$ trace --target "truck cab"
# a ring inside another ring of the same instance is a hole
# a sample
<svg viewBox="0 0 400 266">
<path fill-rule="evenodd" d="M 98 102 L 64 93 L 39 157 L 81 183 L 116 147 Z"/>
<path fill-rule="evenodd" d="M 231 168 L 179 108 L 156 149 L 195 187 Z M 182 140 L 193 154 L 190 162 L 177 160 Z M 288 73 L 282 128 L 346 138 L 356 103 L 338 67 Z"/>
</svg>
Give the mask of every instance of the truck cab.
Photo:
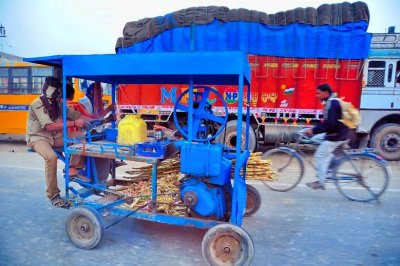
<svg viewBox="0 0 400 266">
<path fill-rule="evenodd" d="M 379 34 L 373 34 L 369 58 L 365 60 L 363 72 L 363 84 L 360 105 L 360 110 L 362 119 L 357 132 L 361 135 L 369 136 L 369 146 L 376 149 L 387 159 L 392 160 L 400 160 L 400 33 L 381 33 Z"/>
</svg>

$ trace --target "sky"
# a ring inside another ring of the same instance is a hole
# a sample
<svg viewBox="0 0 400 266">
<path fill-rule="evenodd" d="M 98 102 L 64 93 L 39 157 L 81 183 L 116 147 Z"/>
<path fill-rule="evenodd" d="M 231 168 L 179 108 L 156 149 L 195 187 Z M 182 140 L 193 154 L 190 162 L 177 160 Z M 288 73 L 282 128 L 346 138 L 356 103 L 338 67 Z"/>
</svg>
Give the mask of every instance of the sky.
<svg viewBox="0 0 400 266">
<path fill-rule="evenodd" d="M 106 54 L 115 53 L 114 48 L 118 37 L 122 37 L 123 26 L 128 22 L 148 17 L 161 16 L 184 8 L 200 6 L 225 6 L 229 8 L 245 8 L 264 12 L 270 14 L 302 7 L 317 7 L 323 4 L 341 3 L 345 1 L 325 0 L 198 0 L 148 0 L 142 1 L 130 0 L 0 0 L 0 23 L 6 29 L 6 38 L 0 38 L 0 51 L 22 57 L 31 57 L 68 54 Z M 364 0 L 368 5 L 370 13 L 370 21 L 368 32 L 373 33 L 379 33 L 386 32 L 389 26 L 396 26 L 396 32 L 400 32 L 400 0 Z"/>
</svg>

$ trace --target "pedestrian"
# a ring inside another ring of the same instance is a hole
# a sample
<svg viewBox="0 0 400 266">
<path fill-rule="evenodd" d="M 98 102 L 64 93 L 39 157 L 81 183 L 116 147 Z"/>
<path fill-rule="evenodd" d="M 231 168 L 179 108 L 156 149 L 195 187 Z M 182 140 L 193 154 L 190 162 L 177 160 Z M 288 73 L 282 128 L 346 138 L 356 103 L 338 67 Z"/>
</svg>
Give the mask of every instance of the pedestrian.
<svg viewBox="0 0 400 266">
<path fill-rule="evenodd" d="M 314 135 L 313 139 L 321 139 L 322 141 L 315 153 L 314 158 L 316 162 L 317 174 L 318 181 L 307 183 L 306 185 L 314 189 L 325 189 L 325 180 L 330 161 L 334 157 L 333 152 L 336 148 L 345 143 L 348 137 L 349 130 L 348 127 L 339 121 L 342 117 L 342 111 L 339 100 L 333 96 L 334 94 L 329 84 L 323 84 L 318 86 L 316 93 L 316 97 L 324 104 L 324 121 L 312 127 L 303 131 L 306 135 L 310 136 Z"/>
<path fill-rule="evenodd" d="M 42 95 L 35 99 L 30 106 L 28 111 L 26 140 L 28 146 L 43 157 L 45 161 L 46 190 L 47 196 L 51 201 L 52 205 L 56 207 L 68 207 L 67 201 L 59 195 L 60 191 L 57 184 L 57 156 L 52 147 L 63 147 L 63 127 L 61 101 L 61 92 L 62 86 L 59 79 L 52 77 L 46 77 L 43 87 Z M 73 127 L 83 128 L 87 122 L 80 118 L 80 113 L 67 107 L 67 118 L 71 121 L 67 121 L 67 128 Z M 71 165 L 81 160 L 80 156 L 73 155 L 71 158 Z M 72 175 L 75 173 L 69 173 Z"/>
</svg>

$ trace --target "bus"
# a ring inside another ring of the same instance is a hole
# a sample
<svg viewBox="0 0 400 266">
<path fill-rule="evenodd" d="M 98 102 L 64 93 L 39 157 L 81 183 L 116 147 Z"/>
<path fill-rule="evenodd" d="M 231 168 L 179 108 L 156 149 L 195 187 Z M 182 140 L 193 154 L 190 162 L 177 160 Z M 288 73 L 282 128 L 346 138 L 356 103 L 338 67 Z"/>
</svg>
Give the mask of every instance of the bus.
<svg viewBox="0 0 400 266">
<path fill-rule="evenodd" d="M 29 106 L 32 102 L 35 99 L 41 94 L 43 85 L 46 77 L 53 76 L 58 76 L 56 68 L 43 65 L 24 62 L 21 58 L 3 53 L 0 53 L 0 134 L 21 135 L 25 135 L 26 131 L 26 123 Z M 74 79 L 72 80 L 75 91 L 73 102 L 76 102 L 85 95 L 85 89 L 90 85 L 90 81 Z M 106 105 L 111 102 L 111 87 L 107 84 L 102 84 L 103 88 L 103 99 Z"/>
</svg>

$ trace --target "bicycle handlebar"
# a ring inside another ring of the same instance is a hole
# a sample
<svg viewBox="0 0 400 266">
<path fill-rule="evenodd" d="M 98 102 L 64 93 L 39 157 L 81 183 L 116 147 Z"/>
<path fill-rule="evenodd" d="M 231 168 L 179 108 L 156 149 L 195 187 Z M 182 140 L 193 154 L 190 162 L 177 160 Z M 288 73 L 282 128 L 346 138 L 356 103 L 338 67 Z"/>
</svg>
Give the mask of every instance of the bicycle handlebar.
<svg viewBox="0 0 400 266">
<path fill-rule="evenodd" d="M 321 143 L 318 140 L 314 139 L 311 137 L 306 135 L 301 130 L 294 133 L 294 138 L 297 143 L 304 144 L 318 145 Z"/>
<path fill-rule="evenodd" d="M 305 140 L 309 140 L 312 139 L 308 136 L 304 134 L 304 131 L 303 133 L 300 129 L 300 131 L 297 131 L 296 134 L 295 132 L 293 136 L 296 141 L 297 142 Z"/>
</svg>

